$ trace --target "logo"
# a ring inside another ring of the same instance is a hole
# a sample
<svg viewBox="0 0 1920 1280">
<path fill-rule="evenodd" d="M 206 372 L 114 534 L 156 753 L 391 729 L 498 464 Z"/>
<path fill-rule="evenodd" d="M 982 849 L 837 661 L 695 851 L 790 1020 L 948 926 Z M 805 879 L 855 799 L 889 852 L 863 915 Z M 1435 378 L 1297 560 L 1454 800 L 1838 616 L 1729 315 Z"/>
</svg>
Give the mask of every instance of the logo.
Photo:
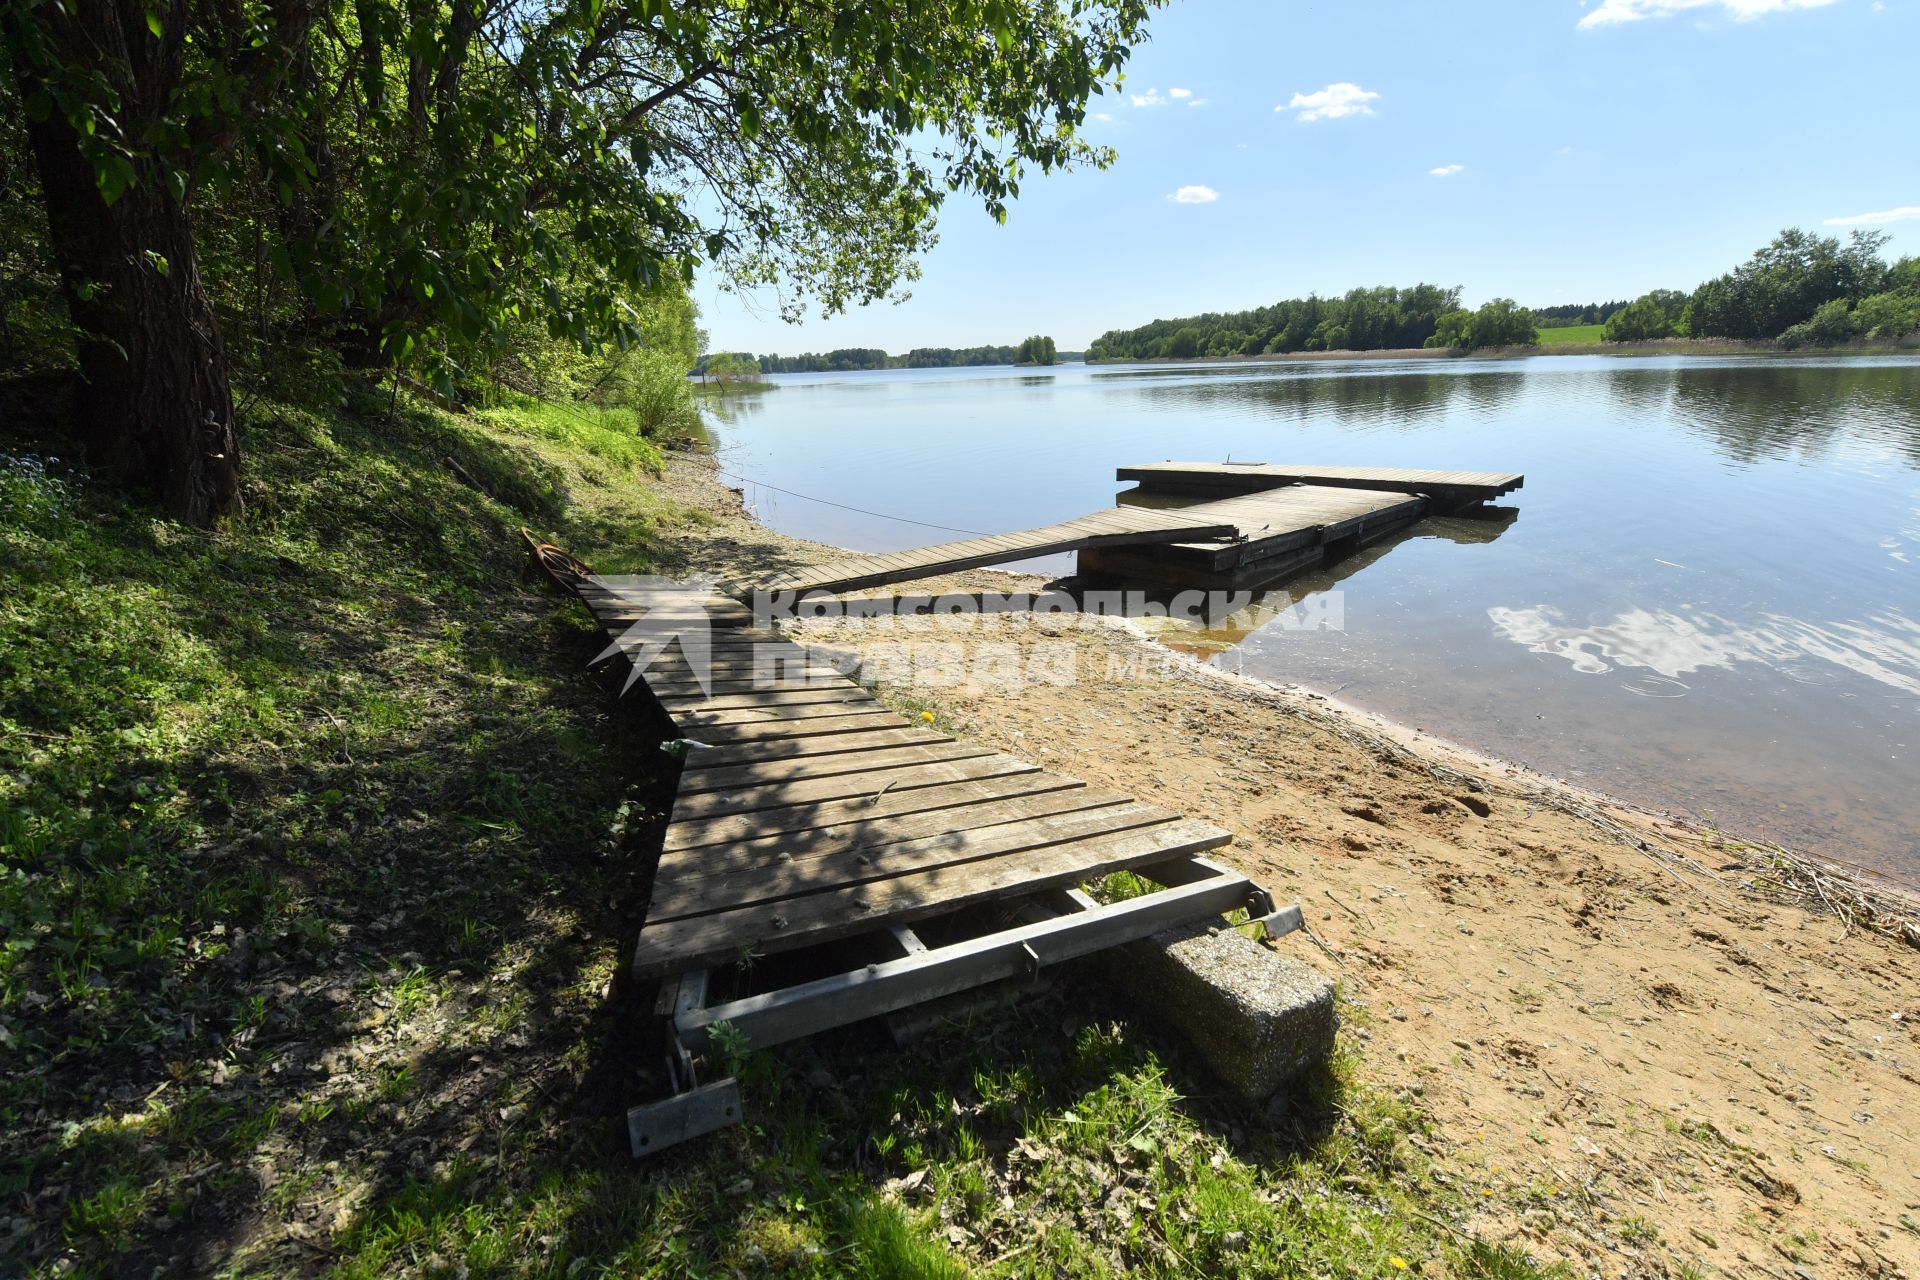
<svg viewBox="0 0 1920 1280">
<path fill-rule="evenodd" d="M 628 622 L 624 629 L 593 661 L 595 665 L 617 655 L 625 655 L 631 667 L 621 692 L 623 696 L 677 642 L 679 655 L 704 696 L 712 696 L 712 616 L 707 604 L 714 598 L 715 577 L 705 575 L 685 580 L 648 575 L 599 577 L 598 582 L 615 597 L 614 621 Z"/>
</svg>

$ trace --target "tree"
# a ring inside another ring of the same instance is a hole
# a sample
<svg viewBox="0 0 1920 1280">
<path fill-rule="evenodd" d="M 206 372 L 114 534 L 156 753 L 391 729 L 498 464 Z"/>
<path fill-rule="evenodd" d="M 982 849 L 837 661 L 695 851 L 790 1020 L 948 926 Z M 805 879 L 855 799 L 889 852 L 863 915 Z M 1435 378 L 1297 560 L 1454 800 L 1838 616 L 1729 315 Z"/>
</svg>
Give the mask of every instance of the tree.
<svg viewBox="0 0 1920 1280">
<path fill-rule="evenodd" d="M 1839 298 L 1851 303 L 1887 289 L 1891 272 L 1879 255 L 1888 239 L 1886 233 L 1854 231 L 1844 246 L 1837 238 L 1816 236 L 1790 227 L 1732 272 L 1703 283 L 1693 294 L 1690 317 L 1692 335 L 1756 339 L 1773 339 L 1792 326 L 1808 321 L 1822 305 Z"/>
<path fill-rule="evenodd" d="M 711 358 L 707 363 L 705 374 L 724 388 L 728 383 L 758 381 L 761 371 L 760 365 L 750 355 L 743 353 L 722 353 Z"/>
<path fill-rule="evenodd" d="M 1496 347 L 1533 345 L 1539 341 L 1533 313 L 1511 299 L 1494 298 L 1475 311 L 1453 310 L 1437 318 L 1435 334 L 1424 343 L 1425 347 L 1469 350 Z"/>
<path fill-rule="evenodd" d="M 1685 318 L 1689 300 L 1688 295 L 1675 290 L 1653 290 L 1614 312 L 1606 321 L 1602 336 L 1604 341 L 1613 342 L 1643 341 L 1684 335 Z"/>
<path fill-rule="evenodd" d="M 1013 363 L 1020 365 L 1054 365 L 1057 361 L 1057 352 L 1054 339 L 1048 336 L 1034 335 L 1024 339 L 1015 353 Z"/>
<path fill-rule="evenodd" d="M 886 296 L 913 275 L 947 193 L 957 192 L 1003 220 L 1025 174 L 1113 160 L 1078 136 L 1089 100 L 1113 84 L 1158 0 L 751 0 L 701 5 L 641 0 L 529 0 L 516 6 L 451 0 L 4 0 L 0 21 L 86 373 L 85 419 L 99 448 L 157 487 L 180 516 L 203 523 L 239 508 L 238 451 L 222 337 L 201 278 L 195 212 L 239 187 L 269 207 L 267 256 L 308 301 L 311 323 L 371 362 L 407 364 L 447 384 L 506 327 L 530 315 L 582 346 L 635 341 L 632 300 L 708 261 L 736 286 L 782 281 L 790 314 L 815 302 L 828 313 Z"/>
</svg>

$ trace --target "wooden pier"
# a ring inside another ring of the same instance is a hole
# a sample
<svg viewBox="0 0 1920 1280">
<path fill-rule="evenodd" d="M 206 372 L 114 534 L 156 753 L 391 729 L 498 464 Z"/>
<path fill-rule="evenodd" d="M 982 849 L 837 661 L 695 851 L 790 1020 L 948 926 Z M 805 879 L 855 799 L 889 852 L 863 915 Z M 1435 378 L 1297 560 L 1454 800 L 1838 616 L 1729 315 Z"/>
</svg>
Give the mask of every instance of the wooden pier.
<svg viewBox="0 0 1920 1280">
<path fill-rule="evenodd" d="M 1117 507 L 1041 528 L 930 546 L 893 554 L 849 556 L 738 587 L 795 594 L 850 591 L 1075 550 L 1080 573 L 1087 576 L 1179 588 L 1257 590 L 1326 564 L 1430 516 L 1495 512 L 1483 504 L 1523 486 L 1519 474 L 1361 467 L 1338 467 L 1235 463 L 1166 462 L 1118 468 L 1117 478 L 1138 485 L 1122 493 Z"/>
</svg>

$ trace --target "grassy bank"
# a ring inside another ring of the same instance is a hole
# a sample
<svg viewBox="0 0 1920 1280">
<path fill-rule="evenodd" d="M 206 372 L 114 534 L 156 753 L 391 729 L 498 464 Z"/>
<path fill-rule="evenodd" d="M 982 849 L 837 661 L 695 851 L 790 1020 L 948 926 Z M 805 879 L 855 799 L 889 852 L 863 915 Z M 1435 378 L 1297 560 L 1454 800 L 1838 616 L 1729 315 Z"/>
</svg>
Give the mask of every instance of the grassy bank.
<svg viewBox="0 0 1920 1280">
<path fill-rule="evenodd" d="M 755 1124 L 640 1167 L 626 1157 L 621 1111 L 659 1087 L 641 1013 L 651 998 L 621 978 L 672 783 L 656 737 L 582 670 L 597 645 L 583 615 L 524 573 L 518 525 L 545 530 L 609 572 L 669 564 L 705 518 L 664 498 L 652 481 L 662 454 L 610 416 L 526 400 L 468 417 L 331 384 L 295 403 L 252 405 L 247 429 L 248 516 L 212 535 L 160 518 L 67 464 L 52 437 L 0 440 L 0 548 L 9 566 L 0 641 L 0 1274 L 870 1275 L 1326 1274 L 1534 1275 L 1522 1257 L 1477 1243 L 1461 1227 L 1480 1192 L 1430 1169 L 1420 1096 L 1378 1086 L 1350 1053 L 1281 1111 L 1251 1113 L 1218 1096 L 1203 1068 L 1080 973 L 992 1020 L 949 1029 L 899 1053 L 862 1027 L 739 1064 Z"/>
</svg>

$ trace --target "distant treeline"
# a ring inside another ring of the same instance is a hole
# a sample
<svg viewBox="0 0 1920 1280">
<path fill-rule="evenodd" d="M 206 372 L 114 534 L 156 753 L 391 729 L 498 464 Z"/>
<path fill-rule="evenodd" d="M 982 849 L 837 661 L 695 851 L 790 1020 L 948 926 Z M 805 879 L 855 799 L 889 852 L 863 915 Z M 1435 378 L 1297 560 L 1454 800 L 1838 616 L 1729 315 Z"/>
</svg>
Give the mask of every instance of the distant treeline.
<svg viewBox="0 0 1920 1280">
<path fill-rule="evenodd" d="M 1544 308 L 1535 308 L 1532 312 L 1539 328 L 1566 328 L 1603 323 L 1616 312 L 1628 304 L 1625 299 L 1603 303 L 1577 304 L 1565 304 Z"/>
<path fill-rule="evenodd" d="M 900 356 L 879 349 L 849 348 L 795 355 L 736 353 L 721 353 L 702 358 L 694 373 L 705 374 L 709 362 L 724 354 L 755 362 L 763 373 L 815 373 L 907 368 L 941 368 L 1010 365 L 1018 363 L 1052 363 L 1054 359 L 1080 358 L 1080 352 L 1054 353 L 1052 339 L 1034 337 L 1016 345 L 992 345 L 963 348 L 932 347 L 916 348 Z M 1033 345 L 1044 342 L 1049 359 L 1037 359 Z"/>
<path fill-rule="evenodd" d="M 1458 310 L 1461 290 L 1422 283 L 1409 288 L 1382 287 L 1356 289 L 1339 298 L 1299 297 L 1252 310 L 1155 321 L 1134 330 L 1110 330 L 1090 344 L 1088 360 L 1112 360 L 1203 357 L 1342 350 L 1362 351 L 1422 346 L 1436 332 L 1441 315 Z"/>
<path fill-rule="evenodd" d="M 1782 346 L 1835 345 L 1856 339 L 1891 340 L 1920 332 L 1920 258 L 1906 257 L 1889 264 L 1881 255 L 1889 237 L 1880 232 L 1854 231 L 1846 241 L 1789 228 L 1733 271 L 1702 283 L 1694 291 L 1654 290 L 1630 302 L 1567 304 L 1531 310 L 1497 297 L 1471 313 L 1459 307 L 1461 289 L 1429 285 L 1356 289 L 1338 298 L 1298 297 L 1253 310 L 1154 321 L 1137 329 L 1108 331 L 1092 343 L 1088 360 L 1208 358 L 1317 351 L 1362 351 L 1423 347 L 1463 350 L 1535 344 L 1539 329 L 1604 324 L 1603 340 L 1620 342 L 1692 337 L 1778 341 Z"/>
</svg>

